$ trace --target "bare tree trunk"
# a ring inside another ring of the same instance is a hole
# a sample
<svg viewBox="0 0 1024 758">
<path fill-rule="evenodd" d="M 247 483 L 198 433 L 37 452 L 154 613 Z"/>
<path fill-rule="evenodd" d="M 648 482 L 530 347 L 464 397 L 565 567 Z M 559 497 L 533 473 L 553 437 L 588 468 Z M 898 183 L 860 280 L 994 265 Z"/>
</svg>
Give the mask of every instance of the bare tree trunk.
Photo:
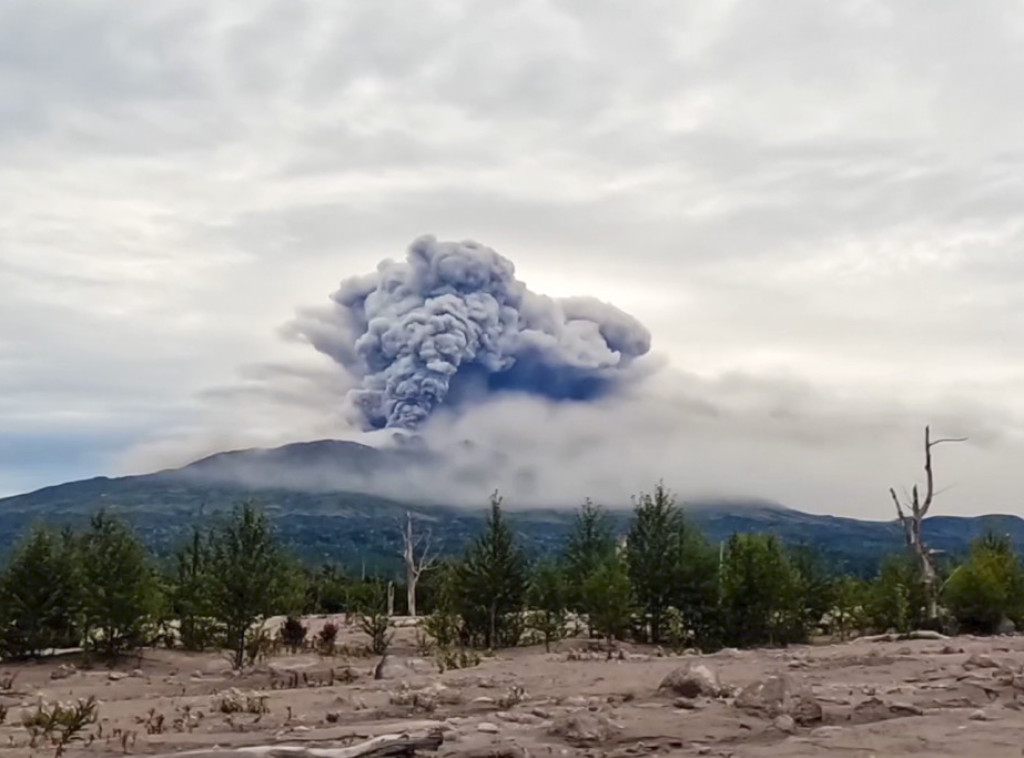
<svg viewBox="0 0 1024 758">
<path fill-rule="evenodd" d="M 394 616 L 394 606 L 395 592 L 394 583 L 389 581 L 387 587 L 387 613 L 388 617 Z"/>
<path fill-rule="evenodd" d="M 430 552 L 431 544 L 429 534 L 424 534 L 418 539 L 414 537 L 412 513 L 407 512 L 404 530 L 403 553 L 406 567 L 408 614 L 413 617 L 417 617 L 416 590 L 418 582 L 422 575 L 435 562 L 437 555 Z M 417 549 L 422 541 L 423 548 L 417 557 Z"/>
<path fill-rule="evenodd" d="M 922 535 L 922 524 L 929 511 L 935 495 L 932 459 L 932 449 L 942 443 L 966 441 L 967 437 L 959 438 L 941 438 L 933 440 L 931 436 L 930 427 L 926 425 L 924 443 L 925 463 L 924 467 L 926 476 L 925 492 L 922 500 L 918 485 L 913 486 L 905 508 L 894 488 L 890 488 L 890 494 L 895 505 L 899 521 L 903 527 L 908 547 L 914 555 L 920 567 L 928 604 L 928 617 L 933 618 L 937 617 L 936 572 L 930 551 L 924 543 Z"/>
</svg>

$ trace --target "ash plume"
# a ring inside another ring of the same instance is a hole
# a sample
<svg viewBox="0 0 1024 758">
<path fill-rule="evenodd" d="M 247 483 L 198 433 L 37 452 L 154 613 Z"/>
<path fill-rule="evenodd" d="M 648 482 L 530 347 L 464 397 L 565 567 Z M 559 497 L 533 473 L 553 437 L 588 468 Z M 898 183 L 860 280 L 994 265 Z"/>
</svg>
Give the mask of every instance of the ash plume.
<svg viewBox="0 0 1024 758">
<path fill-rule="evenodd" d="M 475 402 L 495 392 L 519 392 L 554 400 L 591 400 L 605 395 L 630 378 L 630 363 L 650 350 L 650 333 L 639 321 L 614 306 L 590 297 L 554 298 L 532 292 L 515 275 L 514 263 L 487 246 L 472 241 L 444 242 L 427 235 L 412 241 L 404 261 L 384 260 L 374 273 L 344 279 L 326 308 L 302 310 L 288 331 L 333 359 L 354 378 L 356 385 L 346 395 L 359 423 L 365 428 L 416 428 L 440 406 Z"/>
</svg>

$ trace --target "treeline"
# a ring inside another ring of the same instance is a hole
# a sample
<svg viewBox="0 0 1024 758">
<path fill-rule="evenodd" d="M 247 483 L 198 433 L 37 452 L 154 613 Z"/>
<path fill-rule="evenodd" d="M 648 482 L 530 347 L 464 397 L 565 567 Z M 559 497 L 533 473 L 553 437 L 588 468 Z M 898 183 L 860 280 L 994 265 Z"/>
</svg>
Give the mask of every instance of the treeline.
<svg viewBox="0 0 1024 758">
<path fill-rule="evenodd" d="M 890 556 L 873 580 L 829 574 L 810 548 L 786 546 L 769 534 L 739 534 L 715 545 L 687 520 L 671 493 L 661 486 L 638 498 L 625 539 L 617 539 L 610 516 L 589 501 L 579 509 L 571 534 L 558 557 L 529 561 L 495 495 L 484 531 L 458 556 L 434 565 L 417 588 L 420 609 L 428 614 L 423 628 L 440 648 L 505 648 L 531 639 L 549 643 L 571 632 L 606 638 L 702 649 L 802 643 L 820 632 L 840 638 L 873 629 L 905 631 L 930 625 L 984 632 L 1002 631 L 1024 619 L 1024 570 L 1008 539 L 990 536 L 976 542 L 965 562 L 944 572 L 941 585 L 942 618 L 928 619 L 929 598 L 910 556 Z M 289 616 L 281 635 L 301 638 L 300 614 L 357 611 L 376 652 L 388 645 L 388 613 L 402 613 L 405 591 L 400 582 L 374 577 L 353 577 L 336 566 L 305 567 L 281 548 L 266 517 L 251 504 L 242 504 L 227 518 L 194 533 L 169 561 L 156 561 L 125 522 L 101 512 L 81 531 L 35 528 L 14 548 L 0 575 L 0 655 L 7 660 L 34 657 L 55 649 L 77 646 L 107 658 L 149 645 L 166 644 L 196 650 L 227 648 L 238 666 L 251 659 L 266 634 L 258 622 L 272 615 Z"/>
</svg>

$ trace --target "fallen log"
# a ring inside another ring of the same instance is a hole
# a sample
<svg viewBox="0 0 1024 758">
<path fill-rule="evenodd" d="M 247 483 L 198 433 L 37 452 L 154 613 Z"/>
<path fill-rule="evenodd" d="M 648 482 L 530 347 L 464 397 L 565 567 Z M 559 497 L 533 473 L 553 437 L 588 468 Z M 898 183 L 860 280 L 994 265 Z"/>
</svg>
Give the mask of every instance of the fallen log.
<svg viewBox="0 0 1024 758">
<path fill-rule="evenodd" d="M 418 751 L 437 751 L 443 743 L 443 734 L 438 730 L 425 735 L 413 736 L 406 734 L 385 734 L 351 746 L 340 748 L 317 748 L 302 746 L 274 745 L 264 745 L 219 749 L 203 749 L 158 755 L 152 758 L 413 758 Z"/>
<path fill-rule="evenodd" d="M 929 630 L 917 630 L 904 633 L 891 633 L 869 636 L 858 637 L 853 641 L 862 642 L 893 642 L 913 640 L 920 640 L 943 641 L 951 639 L 950 637 L 941 633 Z"/>
</svg>

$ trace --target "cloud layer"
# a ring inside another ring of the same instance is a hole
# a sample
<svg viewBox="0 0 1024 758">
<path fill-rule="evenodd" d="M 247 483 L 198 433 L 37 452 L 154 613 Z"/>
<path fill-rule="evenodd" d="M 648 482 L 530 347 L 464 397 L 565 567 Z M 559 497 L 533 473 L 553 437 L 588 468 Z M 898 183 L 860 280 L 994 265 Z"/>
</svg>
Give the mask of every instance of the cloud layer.
<svg viewBox="0 0 1024 758">
<path fill-rule="evenodd" d="M 350 434 L 339 407 L 353 385 L 325 356 L 278 339 L 277 328 L 339 276 L 367 271 L 426 231 L 445 239 L 477 239 L 515 256 L 518 276 L 555 299 L 586 294 L 614 303 L 649 328 L 665 369 L 648 381 L 670 385 L 620 419 L 610 398 L 607 415 L 579 417 L 583 408 L 526 404 L 551 440 L 572 439 L 572 425 L 594 429 L 612 460 L 648 457 L 620 476 L 632 486 L 655 469 L 681 487 L 758 493 L 813 509 L 886 515 L 886 487 L 914 477 L 920 423 L 940 420 L 986 443 L 947 451 L 957 486 L 944 497 L 949 510 L 1018 510 L 1024 358 L 1016 347 L 1024 331 L 1024 152 L 1021 148 L 1024 10 L 1002 2 L 818 0 L 700 2 L 543 0 L 408 3 L 323 0 L 159 0 L 130 4 L 11 1 L 0 6 L 0 200 L 0 491 L 13 492 L 69 478 L 161 465 L 218 447 Z M 678 408 L 713 407 L 719 415 L 651 435 L 658 419 L 677 419 Z M 514 425 L 493 405 L 495 440 Z M 462 416 L 455 437 L 485 423 Z M 625 422 L 654 416 L 647 429 Z M 559 486 L 574 487 L 570 466 Z"/>
</svg>

